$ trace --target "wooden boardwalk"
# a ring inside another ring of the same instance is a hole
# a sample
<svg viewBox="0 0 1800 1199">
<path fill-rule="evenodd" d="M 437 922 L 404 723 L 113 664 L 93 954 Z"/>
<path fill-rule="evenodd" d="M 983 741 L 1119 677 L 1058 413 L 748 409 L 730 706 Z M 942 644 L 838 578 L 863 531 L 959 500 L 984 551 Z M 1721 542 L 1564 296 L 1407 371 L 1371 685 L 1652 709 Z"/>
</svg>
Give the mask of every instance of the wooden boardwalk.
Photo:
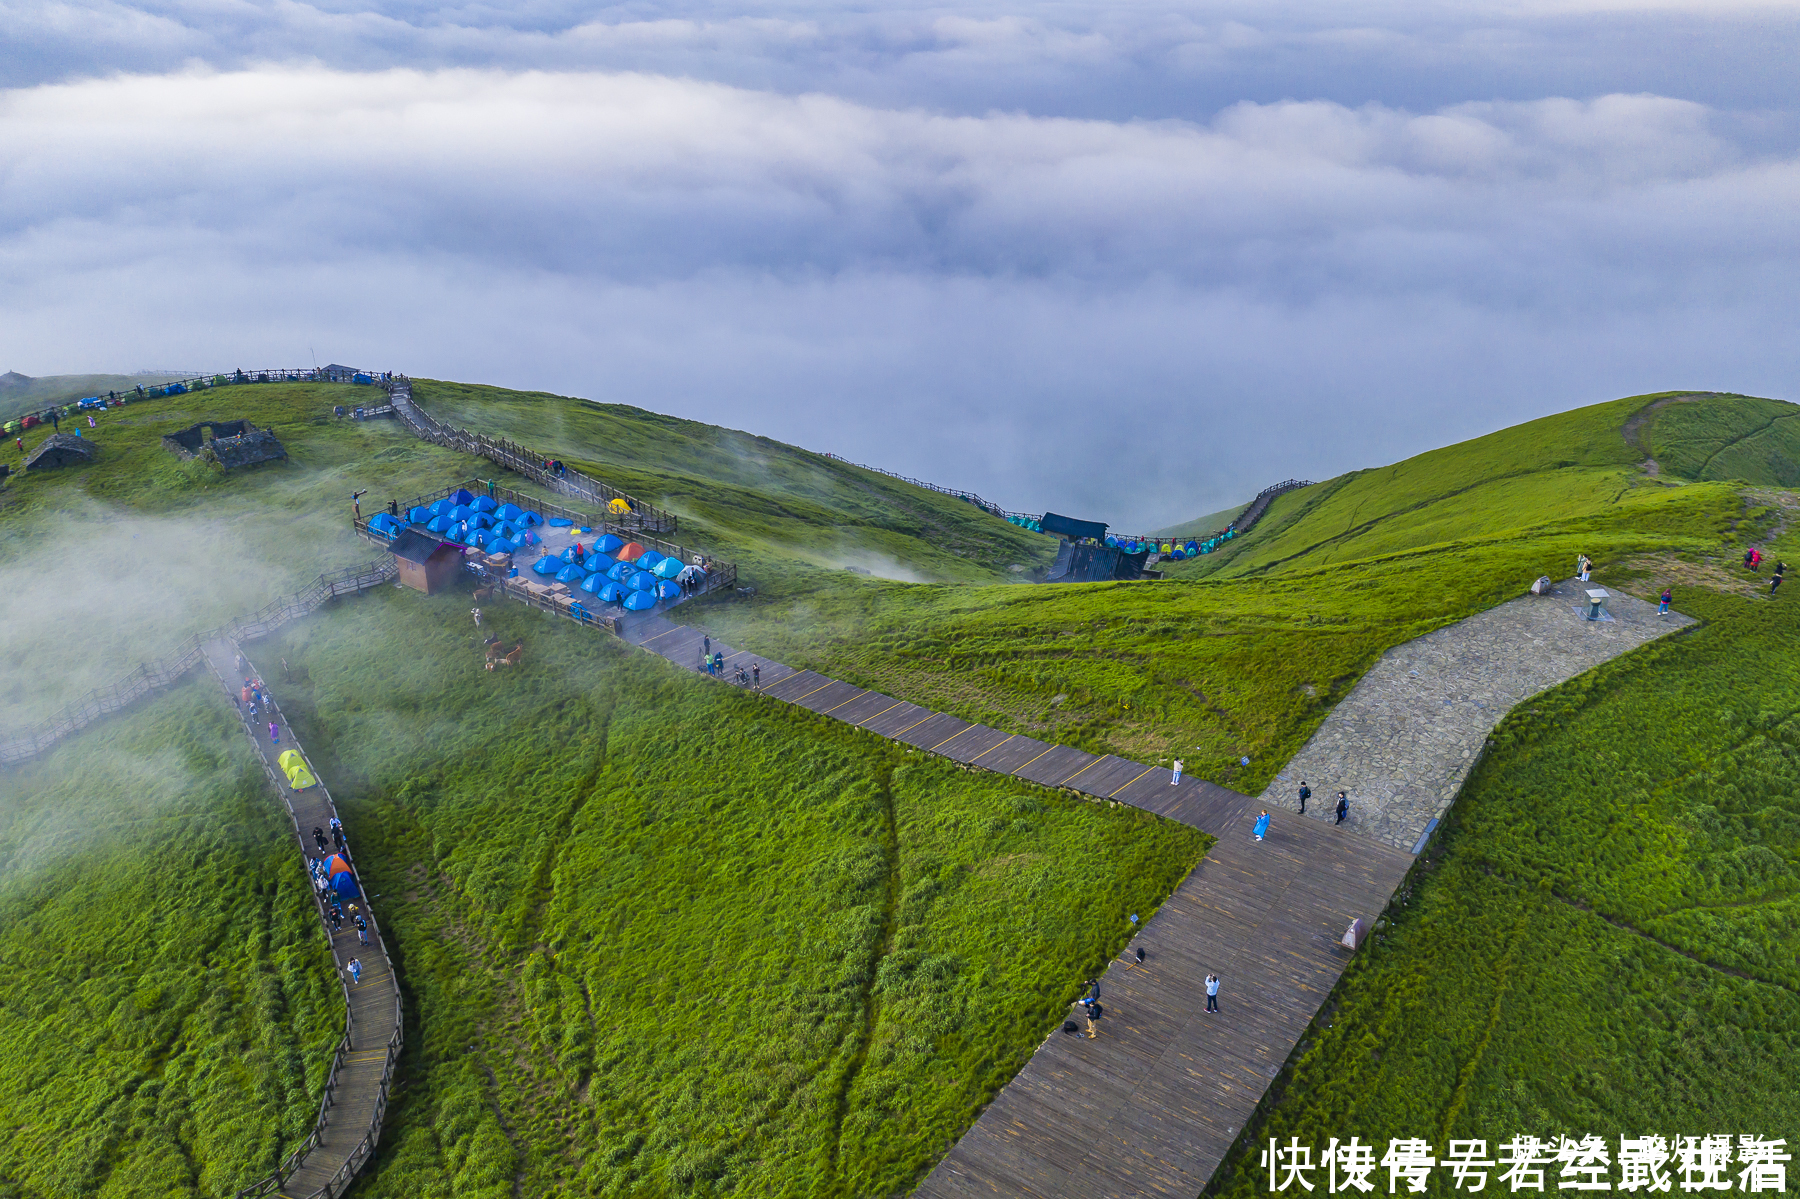
<svg viewBox="0 0 1800 1199">
<path fill-rule="evenodd" d="M 1172 785 L 1169 771 L 1110 755 L 1100 756 L 979 725 L 805 670 L 794 669 L 714 640 L 711 648 L 724 654 L 727 676 L 738 666 L 761 665 L 761 693 L 953 760 L 1051 787 L 1060 787 L 1146 809 L 1206 831 L 1217 831 L 1251 801 L 1246 796 L 1189 776 Z M 698 668 L 706 634 L 701 629 L 675 624 L 658 613 L 627 618 L 622 631 L 624 639 L 686 668 Z"/>
<path fill-rule="evenodd" d="M 342 931 L 331 935 L 323 902 L 318 907 L 345 993 L 348 1012 L 346 1029 L 331 1070 L 314 1130 L 276 1171 L 257 1184 L 238 1192 L 239 1196 L 279 1195 L 299 1199 L 340 1196 L 376 1149 L 395 1065 L 402 1041 L 400 990 L 367 895 L 356 901 L 370 923 L 370 945 L 360 945 L 353 921 L 347 920 Z M 277 759 L 282 751 L 293 748 L 305 754 L 276 704 L 272 717 L 281 735 L 278 745 L 268 737 L 268 715 L 253 722 L 239 707 L 243 727 L 291 815 L 301 856 L 310 860 L 318 855 L 310 830 L 327 829 L 336 809 L 323 782 L 299 791 L 290 787 Z M 236 669 L 237 646 L 225 640 L 212 640 L 202 646 L 207 665 L 236 704 L 243 677 Z M 361 959 L 361 982 L 352 984 L 346 967 L 352 958 Z M 246 661 L 245 672 L 260 678 L 253 665 Z"/>
<path fill-rule="evenodd" d="M 730 676 L 738 665 L 761 667 L 761 693 L 965 764 L 1150 810 L 1217 835 L 1218 841 L 1103 976 L 1101 1036 L 1054 1032 L 915 1192 L 936 1199 L 983 1197 L 1195 1196 L 1202 1190 L 1350 960 L 1340 940 L 1353 917 L 1374 923 L 1414 859 L 1344 828 L 1277 811 L 1265 841 L 1255 842 L 1251 828 L 1262 806 L 1245 795 L 1190 777 L 1172 785 L 1169 771 L 1001 732 L 805 670 L 796 670 L 713 640 Z M 625 624 L 623 638 L 686 668 L 699 668 L 706 633 L 648 613 Z M 1205 1013 L 1204 979 L 1211 972 L 1222 978 L 1219 1014 Z M 1141 967 L 1131 950 L 1147 951 Z"/>
</svg>

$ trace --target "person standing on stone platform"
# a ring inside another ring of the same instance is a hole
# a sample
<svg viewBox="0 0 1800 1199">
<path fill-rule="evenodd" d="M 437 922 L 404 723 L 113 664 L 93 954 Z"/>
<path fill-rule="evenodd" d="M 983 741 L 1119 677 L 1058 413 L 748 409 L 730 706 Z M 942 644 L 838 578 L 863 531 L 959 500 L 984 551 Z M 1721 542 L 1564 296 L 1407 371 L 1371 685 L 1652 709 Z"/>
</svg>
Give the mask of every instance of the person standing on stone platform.
<svg viewBox="0 0 1800 1199">
<path fill-rule="evenodd" d="M 1658 615 L 1665 615 L 1669 614 L 1672 601 L 1671 589 L 1665 587 L 1661 593 L 1659 600 L 1659 606 Z"/>
<path fill-rule="evenodd" d="M 1302 780 L 1298 793 L 1299 805 L 1299 814 L 1304 815 L 1307 801 L 1311 796 L 1310 789 L 1306 781 Z"/>
<path fill-rule="evenodd" d="M 1337 799 L 1335 824 L 1341 824 L 1347 818 L 1348 810 L 1347 793 L 1340 789 Z"/>
</svg>

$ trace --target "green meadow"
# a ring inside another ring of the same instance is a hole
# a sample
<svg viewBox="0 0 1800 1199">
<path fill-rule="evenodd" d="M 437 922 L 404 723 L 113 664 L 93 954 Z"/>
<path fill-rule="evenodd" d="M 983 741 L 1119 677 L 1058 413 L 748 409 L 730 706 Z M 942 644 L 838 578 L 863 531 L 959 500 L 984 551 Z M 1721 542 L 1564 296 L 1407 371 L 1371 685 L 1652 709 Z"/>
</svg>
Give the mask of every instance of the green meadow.
<svg viewBox="0 0 1800 1199">
<path fill-rule="evenodd" d="M 681 515 L 681 541 L 737 563 L 756 594 L 677 610 L 746 648 L 994 725 L 1148 760 L 1181 754 L 1194 774 L 1259 791 L 1385 650 L 1501 601 L 1591 553 L 1605 583 L 1646 594 L 1667 583 L 1701 626 L 1577 679 L 1510 716 L 1367 953 L 1359 955 L 1211 1189 L 1249 1195 L 1262 1139 L 1702 1131 L 1781 1132 L 1794 1125 L 1800 728 L 1790 608 L 1735 564 L 1746 545 L 1792 551 L 1793 408 L 1744 396 L 1638 397 L 1578 410 L 1281 496 L 1253 533 L 1152 583 L 1029 587 L 1055 545 L 951 498 L 766 439 L 620 406 L 421 380 L 416 395 L 438 417 L 524 442 Z M 1059 1022 L 1079 989 L 1206 851 L 1207 836 L 1148 815 L 977 773 L 689 673 L 524 607 L 489 607 L 489 628 L 526 649 L 522 668 L 486 672 L 464 595 L 424 597 L 383 587 L 248 646 L 343 810 L 405 986 L 406 1051 L 382 1151 L 358 1195 L 904 1195 Z M 0 942 L 13 984 L 0 999 L 0 1036 L 15 1067 L 0 1084 L 0 1196 L 217 1194 L 258 1177 L 309 1125 L 343 1012 L 286 827 L 221 696 L 197 680 L 98 725 L 0 781 Z M 0 724 L 14 728 L 88 686 L 337 566 L 374 556 L 348 529 L 350 493 L 367 488 L 364 510 L 494 472 L 490 464 L 417 442 L 391 423 L 332 420 L 342 385 L 223 387 L 103 414 L 95 466 L 8 480 L 0 493 L 0 615 L 14 635 Z M 172 457 L 157 439 L 206 416 L 274 426 L 292 455 L 286 464 L 229 475 Z"/>
</svg>

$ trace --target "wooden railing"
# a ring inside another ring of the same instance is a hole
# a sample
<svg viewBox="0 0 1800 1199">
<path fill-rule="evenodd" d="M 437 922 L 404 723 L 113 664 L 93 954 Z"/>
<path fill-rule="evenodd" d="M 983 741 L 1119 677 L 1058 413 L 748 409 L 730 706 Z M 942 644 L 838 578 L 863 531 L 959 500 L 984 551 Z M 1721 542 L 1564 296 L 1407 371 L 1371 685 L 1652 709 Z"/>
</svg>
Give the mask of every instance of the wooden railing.
<svg viewBox="0 0 1800 1199">
<path fill-rule="evenodd" d="M 1004 520 L 1011 516 L 1023 516 L 1028 514 L 1010 512 L 970 491 L 946 487 L 865 464 L 851 462 L 837 455 L 827 452 L 820 455 L 835 462 L 841 462 L 865 470 L 885 475 L 924 489 L 961 499 Z"/>
<path fill-rule="evenodd" d="M 371 1121 L 357 1145 L 324 1185 L 309 1193 L 307 1199 L 337 1199 L 377 1148 L 391 1091 L 393 1071 L 403 1043 L 403 1006 L 395 971 L 372 903 L 366 897 L 362 906 L 395 986 L 393 1028 L 387 1039 L 383 1072 Z M 346 1023 L 324 1086 L 315 1123 L 297 1147 L 265 1178 L 234 1193 L 234 1199 L 251 1199 L 281 1191 L 290 1178 L 304 1166 L 307 1155 L 322 1144 L 338 1096 L 341 1071 L 346 1054 L 355 1048 L 355 1021 L 350 989 L 338 976 L 345 1003 Z M 304 847 L 304 834 L 298 816 L 266 755 L 259 753 L 265 772 L 286 807 L 300 844 Z M 328 918 L 328 901 L 315 892 L 315 906 L 329 951 L 332 936 Z M 314 783 L 333 817 L 338 811 L 322 777 Z M 254 743 L 259 739 L 248 714 L 240 710 L 240 721 Z M 334 850 L 346 858 L 359 878 L 350 846 Z M 272 695 L 266 699 L 277 716 L 281 716 L 279 705 Z M 213 671 L 229 693 L 233 685 Z M 383 580 L 394 577 L 390 558 L 388 571 Z"/>
<path fill-rule="evenodd" d="M 410 380 L 400 375 L 383 382 L 399 420 L 421 439 L 486 458 L 557 493 L 587 500 L 605 510 L 616 499 L 631 509 L 628 513 L 608 515 L 608 523 L 643 533 L 675 533 L 679 520 L 672 514 L 636 500 L 619 490 L 568 466 L 560 474 L 545 468 L 544 463 L 552 458 L 506 440 L 491 437 L 439 422 L 423 409 L 412 396 Z"/>
<path fill-rule="evenodd" d="M 334 597 L 357 593 L 396 577 L 391 556 L 320 577 L 310 587 L 219 628 L 185 639 L 175 653 L 154 662 L 145 663 L 106 686 L 91 691 L 70 703 L 37 730 L 0 739 L 0 765 L 11 765 L 28 760 L 103 717 L 118 712 L 144 696 L 171 687 L 201 662 L 203 643 L 220 638 L 237 641 L 257 639 L 295 619 L 308 614 Z"/>
</svg>

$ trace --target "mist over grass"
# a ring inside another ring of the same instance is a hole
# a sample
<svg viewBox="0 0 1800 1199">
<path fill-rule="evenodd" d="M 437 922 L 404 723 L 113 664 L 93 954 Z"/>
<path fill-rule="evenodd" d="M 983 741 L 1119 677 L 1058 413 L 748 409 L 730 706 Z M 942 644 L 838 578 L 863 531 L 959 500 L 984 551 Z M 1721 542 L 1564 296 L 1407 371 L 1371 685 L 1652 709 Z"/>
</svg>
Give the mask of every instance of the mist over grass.
<svg viewBox="0 0 1800 1199">
<path fill-rule="evenodd" d="M 70 418 L 99 449 L 94 464 L 14 475 L 0 491 L 0 619 L 11 652 L 0 663 L 0 736 L 51 718 L 65 704 L 150 660 L 167 656 L 184 640 L 309 586 L 320 574 L 379 556 L 379 550 L 350 531 L 351 492 L 414 494 L 466 476 L 471 459 L 420 442 L 390 422 L 341 422 L 329 415 L 334 404 L 367 400 L 369 390 L 327 385 L 239 385 L 136 403 L 98 414 L 96 428 L 87 429 L 85 416 Z M 160 437 L 206 419 L 241 419 L 274 429 L 290 455 L 286 461 L 225 472 L 198 460 L 184 461 L 160 446 Z M 24 433 L 29 448 L 51 434 L 47 426 Z"/>
<path fill-rule="evenodd" d="M 288 823 L 215 683 L 202 678 L 91 729 L 30 763 L 0 772 L 0 954 L 10 982 L 0 990 L 0 1126 L 0 1174 L 24 1194 L 219 1194 L 247 1184 L 276 1163 L 311 1124 L 331 1049 L 343 1031 L 343 1003 Z"/>
</svg>

